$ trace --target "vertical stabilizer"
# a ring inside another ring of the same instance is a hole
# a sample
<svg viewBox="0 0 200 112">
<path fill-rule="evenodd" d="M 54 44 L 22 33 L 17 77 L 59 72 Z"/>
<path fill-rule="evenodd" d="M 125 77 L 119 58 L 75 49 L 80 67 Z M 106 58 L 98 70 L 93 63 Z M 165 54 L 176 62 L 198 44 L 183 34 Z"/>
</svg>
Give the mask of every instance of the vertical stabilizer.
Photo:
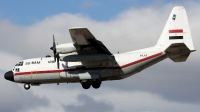
<svg viewBox="0 0 200 112">
<path fill-rule="evenodd" d="M 193 44 L 190 30 L 187 16 L 185 8 L 181 6 L 177 6 L 175 7 L 174 7 L 169 17 L 165 26 L 158 42 L 156 46 L 163 51 L 165 51 L 171 44 L 176 43 L 184 43 L 190 50 L 194 50 L 194 48 Z"/>
<path fill-rule="evenodd" d="M 186 60 L 190 53 L 190 52 L 194 51 L 194 48 L 192 39 L 190 29 L 186 12 L 185 8 L 181 6 L 177 6 L 173 8 L 171 13 L 164 28 L 156 46 L 156 47 L 162 51 L 165 51 L 169 56 L 169 58 L 176 62 L 181 62 Z"/>
</svg>

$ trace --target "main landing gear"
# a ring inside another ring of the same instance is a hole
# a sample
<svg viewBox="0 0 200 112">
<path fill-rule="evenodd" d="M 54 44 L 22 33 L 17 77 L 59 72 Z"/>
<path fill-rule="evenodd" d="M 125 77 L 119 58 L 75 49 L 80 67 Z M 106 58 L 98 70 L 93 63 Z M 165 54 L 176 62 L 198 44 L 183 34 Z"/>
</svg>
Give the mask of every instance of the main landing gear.
<svg viewBox="0 0 200 112">
<path fill-rule="evenodd" d="M 98 89 L 101 85 L 101 81 L 97 80 L 95 81 L 87 81 L 81 82 L 83 88 L 85 89 L 89 89 L 92 84 L 92 86 L 93 88 Z"/>
<path fill-rule="evenodd" d="M 30 84 L 25 83 L 24 86 L 25 89 L 28 90 L 30 89 Z"/>
</svg>

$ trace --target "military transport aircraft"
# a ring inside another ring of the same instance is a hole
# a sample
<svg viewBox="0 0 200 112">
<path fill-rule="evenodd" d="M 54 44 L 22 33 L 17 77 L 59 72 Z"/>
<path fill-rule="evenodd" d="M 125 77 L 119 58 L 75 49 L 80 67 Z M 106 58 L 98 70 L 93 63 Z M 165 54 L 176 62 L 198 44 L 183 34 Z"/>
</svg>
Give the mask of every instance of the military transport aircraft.
<svg viewBox="0 0 200 112">
<path fill-rule="evenodd" d="M 183 6 L 177 6 L 173 8 L 162 33 L 156 45 L 155 46 L 139 50 L 118 54 L 112 54 L 101 41 L 97 40 L 91 33 L 87 28 L 73 28 L 69 29 L 69 30 L 73 43 L 61 44 L 56 45 L 54 37 L 53 38 L 53 45 L 51 48 L 54 54 L 54 57 L 47 56 L 42 58 L 36 58 L 23 60 L 17 63 L 12 70 L 5 73 L 5 79 L 18 83 L 23 83 L 26 90 L 30 89 L 30 85 L 35 86 L 43 84 L 56 83 L 75 83 L 79 82 L 84 89 L 89 89 L 91 85 L 96 89 L 101 86 L 102 81 L 114 80 L 118 80 L 126 78 L 143 70 L 167 58 L 169 58 L 175 62 L 183 62 L 187 59 L 191 52 L 195 51 L 193 44 L 190 30 L 186 12 Z"/>
</svg>

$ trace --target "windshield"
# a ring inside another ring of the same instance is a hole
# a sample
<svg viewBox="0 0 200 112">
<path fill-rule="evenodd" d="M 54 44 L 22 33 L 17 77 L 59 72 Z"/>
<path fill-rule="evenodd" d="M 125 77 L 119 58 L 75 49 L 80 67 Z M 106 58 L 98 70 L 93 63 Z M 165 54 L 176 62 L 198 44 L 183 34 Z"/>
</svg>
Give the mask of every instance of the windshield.
<svg viewBox="0 0 200 112">
<path fill-rule="evenodd" d="M 23 66 L 23 61 L 18 63 L 14 66 Z"/>
</svg>

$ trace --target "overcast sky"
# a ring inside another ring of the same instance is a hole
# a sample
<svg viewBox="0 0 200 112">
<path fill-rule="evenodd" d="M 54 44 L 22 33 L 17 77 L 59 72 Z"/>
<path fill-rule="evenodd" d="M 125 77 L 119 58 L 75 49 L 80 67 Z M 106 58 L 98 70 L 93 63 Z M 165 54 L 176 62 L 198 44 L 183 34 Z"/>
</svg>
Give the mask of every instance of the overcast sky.
<svg viewBox="0 0 200 112">
<path fill-rule="evenodd" d="M 38 0 L 30 1 L 20 0 L 11 2 L 4 0 L 0 0 L 0 55 L 0 71 L 1 75 L 0 80 L 0 111 L 5 112 L 42 112 L 46 111 L 51 112 L 110 112 L 176 112 L 200 112 L 200 63 L 199 59 L 200 55 L 199 51 L 200 45 L 199 33 L 200 27 L 200 2 L 196 0 L 155 0 L 151 1 L 133 0 L 102 0 L 101 2 L 93 0 L 65 0 L 55 1 L 51 0 L 45 1 Z M 167 19 L 173 7 L 179 5 L 184 6 L 187 12 L 195 48 L 197 51 L 191 54 L 186 62 L 182 63 L 175 63 L 167 59 L 145 70 L 126 79 L 115 81 L 109 81 L 103 82 L 101 88 L 97 89 L 90 88 L 89 90 L 84 90 L 80 84 L 61 84 L 58 86 L 55 84 L 44 85 L 33 87 L 28 91 L 23 88 L 23 84 L 17 84 L 4 79 L 5 72 L 11 70 L 18 61 L 29 58 L 43 57 L 48 54 L 52 55 L 52 51 L 49 49 L 52 45 L 52 35 L 54 34 L 56 39 L 56 43 L 69 43 L 71 40 L 68 29 L 72 27 L 86 27 L 92 32 L 95 37 L 103 42 L 112 53 L 123 52 L 154 46 L 157 42 Z"/>
</svg>

